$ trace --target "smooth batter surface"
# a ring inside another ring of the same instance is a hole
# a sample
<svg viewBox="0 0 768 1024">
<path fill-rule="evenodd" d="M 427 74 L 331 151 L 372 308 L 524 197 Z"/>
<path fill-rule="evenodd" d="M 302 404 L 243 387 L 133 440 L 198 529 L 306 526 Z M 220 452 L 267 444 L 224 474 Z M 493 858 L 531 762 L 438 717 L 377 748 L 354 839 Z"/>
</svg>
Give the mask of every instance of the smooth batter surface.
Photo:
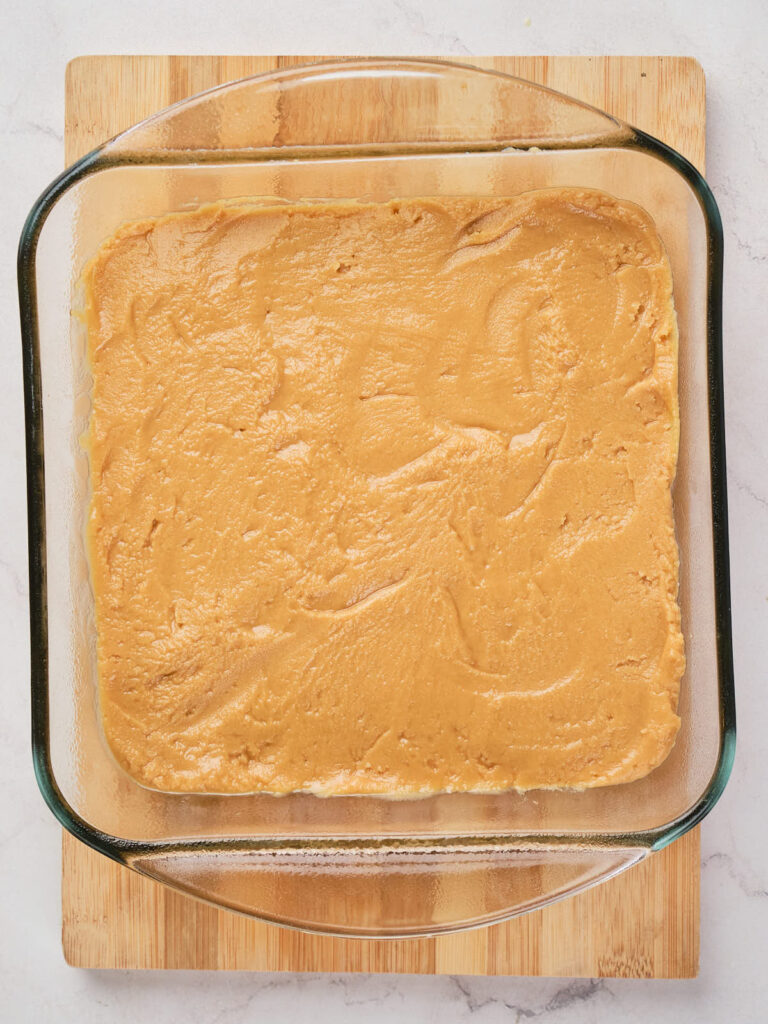
<svg viewBox="0 0 768 1024">
<path fill-rule="evenodd" d="M 447 790 L 598 786 L 640 778 L 665 759 L 678 730 L 677 695 L 684 665 L 671 494 L 678 445 L 677 336 L 668 263 L 648 214 L 602 193 L 559 189 L 502 199 L 408 200 L 381 205 L 217 206 L 128 226 L 102 247 L 86 273 L 89 352 L 94 381 L 90 447 L 93 493 L 88 530 L 96 610 L 101 707 L 106 737 L 121 765 L 143 784 L 165 790 L 415 794 Z"/>
</svg>

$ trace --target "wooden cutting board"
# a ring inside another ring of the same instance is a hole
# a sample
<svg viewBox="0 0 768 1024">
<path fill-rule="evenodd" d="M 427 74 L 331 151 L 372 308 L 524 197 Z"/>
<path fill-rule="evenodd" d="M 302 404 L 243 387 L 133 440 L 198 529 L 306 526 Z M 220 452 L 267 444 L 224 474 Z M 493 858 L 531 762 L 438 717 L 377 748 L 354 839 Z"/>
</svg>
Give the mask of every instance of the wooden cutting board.
<svg viewBox="0 0 768 1024">
<path fill-rule="evenodd" d="M 689 978 L 697 974 L 699 951 L 699 833 L 696 829 L 670 847 L 609 882 L 547 908 L 492 927 L 431 939 L 355 940 L 303 934 L 219 910 L 172 891 L 104 858 L 65 833 L 63 847 L 63 950 L 68 964 L 81 967 L 246 969 L 264 971 L 333 971 L 667 978 Z M 643 58 L 498 57 L 467 59 L 476 66 L 491 67 L 540 82 L 603 108 L 671 144 L 703 170 L 705 142 L 705 84 L 702 69 L 692 58 Z M 109 137 L 173 102 L 221 83 L 274 68 L 306 62 L 320 57 L 250 57 L 88 56 L 69 63 L 66 79 L 66 159 L 68 164 Z"/>
</svg>

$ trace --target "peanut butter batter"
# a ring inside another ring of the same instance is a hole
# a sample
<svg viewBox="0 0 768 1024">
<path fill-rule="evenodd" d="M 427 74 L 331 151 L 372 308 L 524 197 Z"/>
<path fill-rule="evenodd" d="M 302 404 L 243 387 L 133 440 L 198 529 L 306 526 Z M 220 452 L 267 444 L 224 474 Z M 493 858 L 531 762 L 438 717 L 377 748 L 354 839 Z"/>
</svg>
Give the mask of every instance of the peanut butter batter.
<svg viewBox="0 0 768 1024">
<path fill-rule="evenodd" d="M 600 786 L 640 778 L 666 758 L 678 730 L 677 699 L 683 663 L 671 494 L 678 445 L 677 338 L 668 262 L 648 214 L 598 191 L 552 189 L 505 199 L 417 199 L 382 204 L 218 205 L 127 226 L 104 245 L 85 273 L 93 402 L 89 443 L 93 491 L 88 532 L 97 626 L 101 709 L 106 737 L 122 767 L 144 785 L 168 791 L 378 794 Z"/>
</svg>

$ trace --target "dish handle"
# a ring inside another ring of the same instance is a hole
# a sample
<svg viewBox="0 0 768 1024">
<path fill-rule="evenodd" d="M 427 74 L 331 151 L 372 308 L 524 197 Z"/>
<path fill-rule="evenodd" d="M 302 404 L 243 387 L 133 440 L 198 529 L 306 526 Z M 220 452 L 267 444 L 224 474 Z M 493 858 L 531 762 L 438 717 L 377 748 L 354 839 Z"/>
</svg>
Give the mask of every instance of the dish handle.
<svg viewBox="0 0 768 1024">
<path fill-rule="evenodd" d="M 129 863 L 138 871 L 197 898 L 274 923 L 338 935 L 373 938 L 423 936 L 494 923 L 569 896 L 606 879 L 642 860 L 649 853 L 646 848 L 608 847 L 595 850 L 576 846 L 543 847 L 533 844 L 526 848 L 483 847 L 445 850 L 395 845 L 353 849 L 341 847 L 276 849 L 195 849 L 141 854 Z"/>
</svg>

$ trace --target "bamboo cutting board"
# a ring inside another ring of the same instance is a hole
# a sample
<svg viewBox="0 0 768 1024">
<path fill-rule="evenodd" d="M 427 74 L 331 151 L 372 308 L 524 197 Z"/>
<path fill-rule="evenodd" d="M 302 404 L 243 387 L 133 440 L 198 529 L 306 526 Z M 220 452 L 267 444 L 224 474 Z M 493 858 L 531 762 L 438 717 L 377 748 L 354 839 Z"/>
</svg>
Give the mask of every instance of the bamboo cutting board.
<svg viewBox="0 0 768 1024">
<path fill-rule="evenodd" d="M 80 967 L 245 969 L 265 971 L 337 971 L 666 978 L 689 978 L 697 974 L 699 950 L 699 829 L 629 871 L 580 895 L 500 925 L 433 939 L 359 940 L 302 934 L 219 910 L 172 891 L 102 857 L 65 832 L 63 846 L 63 946 L 67 963 Z M 642 58 L 498 57 L 470 58 L 468 62 L 532 79 L 601 107 L 671 144 L 702 169 L 704 163 L 705 89 L 702 69 L 692 58 Z M 79 58 L 68 65 L 66 83 L 66 160 L 70 163 L 109 137 L 169 104 L 226 81 L 319 57 L 173 57 L 97 56 Z"/>
</svg>

